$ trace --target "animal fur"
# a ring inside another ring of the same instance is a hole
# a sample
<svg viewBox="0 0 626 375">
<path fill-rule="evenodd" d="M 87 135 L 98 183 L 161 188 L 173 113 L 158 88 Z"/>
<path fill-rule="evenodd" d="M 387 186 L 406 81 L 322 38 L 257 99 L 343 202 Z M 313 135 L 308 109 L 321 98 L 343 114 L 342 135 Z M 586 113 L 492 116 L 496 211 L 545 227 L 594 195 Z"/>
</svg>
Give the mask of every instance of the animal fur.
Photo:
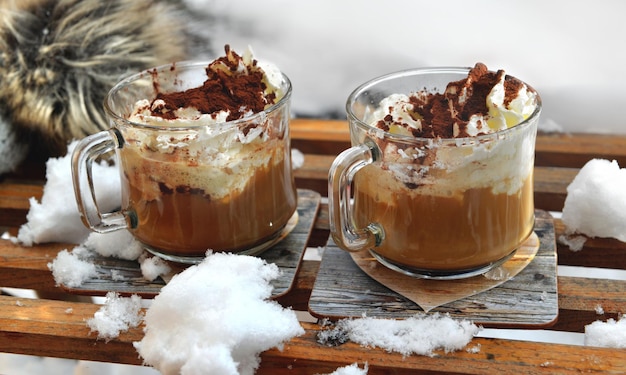
<svg viewBox="0 0 626 375">
<path fill-rule="evenodd" d="M 101 105 L 109 89 L 125 75 L 170 62 L 188 59 L 199 45 L 188 27 L 188 20 L 193 18 L 180 2 L 161 0 L 0 0 L 0 128 L 3 142 L 16 142 L 14 149 L 17 154 L 24 148 L 36 149 L 43 157 L 63 155 L 68 142 L 109 127 Z M 7 168 L 0 164 L 0 174 Z M 209 45 L 203 44 L 201 48 L 208 49 Z M 3 147 L 6 155 L 6 143 Z"/>
</svg>

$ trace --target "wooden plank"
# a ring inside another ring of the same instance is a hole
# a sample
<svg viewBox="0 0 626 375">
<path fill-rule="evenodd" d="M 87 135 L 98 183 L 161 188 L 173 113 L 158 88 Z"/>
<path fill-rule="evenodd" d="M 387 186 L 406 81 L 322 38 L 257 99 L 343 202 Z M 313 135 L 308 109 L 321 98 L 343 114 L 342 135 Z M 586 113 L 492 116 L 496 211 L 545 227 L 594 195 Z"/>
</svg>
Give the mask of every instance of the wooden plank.
<svg viewBox="0 0 626 375">
<path fill-rule="evenodd" d="M 622 168 L 626 166 L 626 136 L 609 134 L 573 133 L 555 133 L 543 134 L 541 133 L 537 135 L 535 164 L 539 166 L 560 166 L 565 167 L 580 168 L 588 161 L 594 158 L 599 158 L 611 160 L 616 159 Z"/>
<path fill-rule="evenodd" d="M 579 171 L 575 168 L 545 167 L 537 166 L 534 170 L 534 194 L 536 207 L 544 210 L 555 211 L 561 211 L 563 207 L 567 193 L 566 189 Z M 332 155 L 327 155 L 305 154 L 304 165 L 300 168 L 295 170 L 294 173 L 298 187 L 317 191 L 326 196 L 328 191 L 328 171 L 335 157 Z"/>
<path fill-rule="evenodd" d="M 293 119 L 290 124 L 290 129 L 292 141 L 292 147 L 306 154 L 320 154 L 337 155 L 342 151 L 350 147 L 350 136 L 347 121 L 332 120 Z"/>
<path fill-rule="evenodd" d="M 14 171 L 3 174 L 0 174 L 0 181 L 8 181 L 14 183 L 36 183 L 41 184 L 45 181 L 46 167 L 45 169 L 46 160 L 40 157 L 35 158 L 29 156 L 20 165 L 16 167 Z"/>
<path fill-rule="evenodd" d="M 622 269 L 626 270 L 626 243 L 613 238 L 587 238 L 581 251 L 573 251 L 566 245 L 557 242 L 559 264 L 563 265 L 576 266 L 596 267 L 601 268 Z M 557 235 L 557 239 L 566 233 L 566 228 L 561 219 L 555 219 L 555 228 Z"/>
<path fill-rule="evenodd" d="M 283 306 L 291 307 L 294 311 L 307 311 L 308 303 L 311 293 L 313 284 L 319 268 L 319 261 L 303 260 L 300 265 L 295 276 L 294 283 L 288 293 L 276 297 L 276 301 Z"/>
<path fill-rule="evenodd" d="M 569 247 L 558 242 L 558 238 L 565 234 L 565 227 L 561 219 L 554 219 L 555 237 L 557 240 L 558 264 L 573 266 L 621 269 L 626 269 L 626 243 L 612 238 L 588 238 L 582 250 L 576 252 L 569 249 Z M 319 211 L 315 226 L 323 235 L 320 234 L 320 238 L 327 235 L 329 229 L 328 214 L 328 205 L 324 203 Z"/>
<path fill-rule="evenodd" d="M 537 136 L 536 149 L 536 166 L 557 166 L 573 168 L 579 168 L 593 158 L 616 159 L 621 166 L 626 166 L 626 136 L 610 134 L 576 133 L 547 133 L 539 132 Z M 309 119 L 293 119 L 290 124 L 291 132 L 295 147 L 302 145 L 302 151 L 306 153 L 327 154 L 337 155 L 339 151 L 349 147 L 349 129 L 346 121 L 333 121 Z M 318 146 L 332 144 L 330 148 L 322 148 Z"/>
<path fill-rule="evenodd" d="M 60 250 L 74 248 L 74 244 L 43 244 L 32 247 L 23 247 L 15 244 L 8 240 L 0 240 L 0 286 L 22 288 L 56 292 L 60 290 L 55 284 L 47 264 L 54 259 Z M 598 281 L 590 279 L 577 279 L 575 288 L 560 288 L 569 284 L 569 278 L 558 277 L 560 304 L 564 304 L 565 308 L 573 308 L 583 306 L 590 311 L 604 301 L 610 306 L 614 304 L 616 312 L 626 311 L 620 291 L 626 290 L 626 286 L 623 282 L 612 280 L 605 280 L 606 285 L 597 286 Z M 626 263 L 626 244 L 612 239 L 589 239 L 583 250 L 578 252 L 573 252 L 562 245 L 558 245 L 559 257 L 559 264 L 612 268 L 621 267 Z M 308 246 L 324 246 L 328 238 L 328 212 L 326 204 L 322 204 L 318 213 L 314 229 L 316 241 Z M 319 262 L 307 262 L 307 270 L 296 280 L 298 292 L 305 296 L 312 289 Z M 555 219 L 556 238 L 563 233 L 564 228 L 560 220 Z M 595 297 L 584 302 L 579 301 L 581 295 L 594 295 Z M 606 295 L 598 294 L 598 290 L 615 291 Z M 298 303 L 303 303 L 299 297 Z"/>
<path fill-rule="evenodd" d="M 15 244 L 8 240 L 0 239 L 0 286 L 28 289 L 33 289 L 38 291 L 57 292 L 60 290 L 56 285 L 47 264 L 56 258 L 57 253 L 65 249 L 70 249 L 77 245 L 71 244 L 63 244 L 59 243 L 43 244 L 32 247 L 25 247 Z"/>
<path fill-rule="evenodd" d="M 35 183 L 31 183 L 13 182 L 13 180 L 8 180 L 0 182 L 0 226 L 18 226 L 26 222 L 26 215 L 30 207 L 29 199 L 33 197 L 40 200 L 43 192 L 43 184 Z"/>
<path fill-rule="evenodd" d="M 86 323 L 86 319 L 92 318 L 99 306 L 88 303 L 77 303 L 73 302 L 15 298 L 15 297 L 0 296 L 0 352 L 110 362 L 141 365 L 141 361 L 137 353 L 132 346 L 132 342 L 141 340 L 143 334 L 140 328 L 124 332 L 117 339 L 106 342 L 98 339 L 95 333 L 91 333 Z"/>
<path fill-rule="evenodd" d="M 327 180 L 330 167 L 336 157 L 332 155 L 305 154 L 304 164 L 301 168 L 294 170 L 294 175 L 296 178 L 309 179 Z"/>
<path fill-rule="evenodd" d="M 317 146 L 325 143 L 318 140 L 313 141 L 314 137 L 344 139 L 347 133 L 339 127 L 327 126 L 328 122 L 311 120 L 299 120 L 294 122 L 293 136 L 306 141 L 316 142 L 316 146 L 305 155 L 305 162 L 303 167 L 296 170 L 294 174 L 299 188 L 315 190 L 323 195 L 327 195 L 327 184 L 328 170 L 336 154 L 335 150 L 329 153 Z M 535 170 L 535 197 L 536 207 L 545 210 L 561 210 L 566 196 L 566 187 L 574 178 L 579 169 L 573 168 L 557 168 L 553 166 L 544 167 L 544 162 L 538 161 Z M 626 148 L 621 149 L 621 143 L 626 141 L 626 137 L 592 137 L 588 135 L 571 135 L 567 138 L 550 135 L 538 137 L 537 149 L 552 153 L 563 152 L 567 160 L 567 152 L 591 145 L 592 152 L 584 153 L 585 158 L 601 157 L 600 151 L 606 146 L 608 156 L 626 155 Z M 13 227 L 21 225 L 24 221 L 29 208 L 28 199 L 32 196 L 40 199 L 42 192 L 42 185 L 34 184 L 12 183 L 11 180 L 5 180 L 0 185 L 0 226 L 7 227 Z M 541 154 L 538 150 L 537 160 L 541 160 Z M 560 140 L 555 145 L 551 144 L 552 140 Z M 569 163 L 559 162 L 559 164 L 573 164 Z"/>
<path fill-rule="evenodd" d="M 533 261 L 517 275 L 503 284 L 483 292 L 441 306 L 431 311 L 447 313 L 454 317 L 468 319 L 489 327 L 511 326 L 533 328 L 543 328 L 554 323 L 558 315 L 557 296 L 556 253 L 554 231 L 551 217 L 545 212 L 537 210 L 535 230 L 540 240 L 540 247 Z M 363 314 L 373 317 L 396 318 L 406 318 L 423 311 L 421 307 L 404 296 L 380 284 L 360 270 L 348 253 L 340 249 L 330 240 L 323 257 L 309 303 L 309 311 L 318 318 L 339 319 L 349 317 L 359 317 Z"/>
<path fill-rule="evenodd" d="M 558 211 L 562 209 L 566 194 L 566 189 L 579 170 L 570 168 L 536 167 L 534 186 L 536 207 L 546 210 Z M 32 185 L 12 184 L 8 182 L 0 183 L 0 225 L 10 227 L 16 227 L 26 222 L 26 215 L 30 207 L 29 197 L 41 198 L 43 187 L 39 185 Z M 304 166 L 294 171 L 294 175 L 298 188 L 316 191 L 327 197 L 328 187 L 328 171 L 334 159 L 333 155 L 306 154 Z"/>
<path fill-rule="evenodd" d="M 559 255 L 559 264 L 578 266 L 583 266 L 626 269 L 626 243 L 611 238 L 589 238 L 585 244 L 583 251 L 573 252 L 565 245 L 557 244 Z M 7 240 L 0 240 L 0 261 L 5 269 L 22 269 L 26 272 L 35 271 L 47 271 L 46 264 L 55 257 L 57 252 L 64 249 L 71 249 L 75 244 L 41 244 L 34 247 L 22 247 Z M 327 240 L 329 227 L 328 220 L 328 207 L 326 203 L 321 203 L 314 226 L 313 242 L 312 246 L 324 246 Z M 560 219 L 554 219 L 556 238 L 564 234 L 565 228 Z M 2 277 L 4 273 L 0 273 L 0 285 L 5 285 L 1 281 L 11 279 Z"/>
<path fill-rule="evenodd" d="M 606 321 L 609 319 L 619 320 L 621 315 L 622 314 L 606 312 L 599 314 L 594 310 L 573 310 L 562 308 L 560 308 L 558 321 L 554 325 L 550 327 L 550 331 L 560 331 L 572 333 L 585 333 L 585 327 L 590 324 L 597 321 Z"/>
<path fill-rule="evenodd" d="M 350 142 L 349 130 L 347 121 L 343 120 L 327 120 L 311 119 L 297 118 L 290 121 L 290 133 L 292 139 L 313 141 L 317 143 L 321 142 L 325 143 L 330 142 Z"/>
<path fill-rule="evenodd" d="M 579 170 L 572 168 L 567 168 L 545 167 L 536 166 L 534 169 L 534 193 L 535 207 L 543 210 L 552 211 L 560 211 L 563 209 L 565 200 L 567 195 L 567 187 L 575 177 Z"/>
<path fill-rule="evenodd" d="M 564 309 L 583 311 L 595 311 L 599 307 L 607 313 L 625 313 L 626 311 L 626 280 L 619 280 L 597 279 L 578 277 L 559 277 L 559 306 Z"/>
<path fill-rule="evenodd" d="M 340 367 L 356 362 L 370 364 L 369 374 L 458 373 L 554 373 L 571 374 L 585 372 L 612 373 L 626 373 L 626 360 L 622 350 L 584 347 L 545 343 L 487 339 L 474 339 L 469 347 L 480 345 L 479 353 L 470 353 L 464 350 L 453 353 L 438 352 L 434 358 L 418 356 L 405 357 L 379 349 L 363 348 L 353 343 L 331 348 L 320 345 L 316 340 L 317 331 L 325 328 L 314 324 L 303 323 L 307 333 L 286 343 L 284 350 L 271 350 L 262 354 L 262 364 L 257 374 L 296 374 L 329 373 Z M 16 353 L 134 364 L 142 363 L 132 345 L 142 337 L 141 327 L 134 329 L 107 343 L 97 340 L 86 326 L 85 319 L 92 317 L 98 306 L 88 303 L 74 303 L 66 301 L 29 300 L 0 296 L 0 352 Z M 561 210 L 566 196 L 566 188 L 583 164 L 592 158 L 616 159 L 622 167 L 626 166 L 626 136 L 587 134 L 539 134 L 537 138 L 535 178 L 535 207 L 546 210 Z M 582 333 L 585 325 L 600 319 L 617 318 L 626 311 L 626 281 L 558 276 L 557 281 L 558 291 L 559 319 L 551 329 Z M 347 121 L 334 121 L 295 119 L 291 125 L 292 145 L 305 153 L 305 165 L 294 173 L 299 188 L 311 188 L 326 196 L 328 168 L 338 153 L 350 145 Z M 60 250 L 75 246 L 63 244 L 47 244 L 25 249 L 6 240 L 0 240 L 0 285 L 58 293 L 61 289 L 56 286 L 47 265 Z M 30 196 L 40 197 L 45 176 L 44 160 L 29 160 L 18 172 L 0 176 L 0 229 L 9 229 L 14 233 L 25 220 Z M 558 264 L 626 269 L 626 244 L 613 239 L 589 238 L 582 251 L 573 252 L 563 245 L 557 244 Z M 313 261 L 303 261 L 297 271 L 291 292 L 277 300 L 297 310 L 305 310 L 321 263 Z M 328 210 L 323 204 L 317 215 L 308 246 L 324 246 L 328 237 Z M 556 238 L 566 231 L 561 220 L 554 219 Z M 596 313 L 599 306 L 604 310 L 603 316 Z"/>
<path fill-rule="evenodd" d="M 262 354 L 262 362 L 257 374 L 295 374 L 328 373 L 334 371 L 337 367 L 355 363 L 362 365 L 367 361 L 369 368 L 368 375 L 387 374 L 537 374 L 553 373 L 558 374 L 601 373 L 618 374 L 626 370 L 626 358 L 623 354 L 623 350 L 586 347 L 495 339 L 474 338 L 467 348 L 479 348 L 476 353 L 466 350 L 449 353 L 437 351 L 433 357 L 421 356 L 402 356 L 379 349 L 365 348 L 350 342 L 334 348 L 323 347 L 315 342 L 317 332 L 321 327 L 303 324 L 307 330 L 305 335 L 291 340 L 282 351 L 273 349 Z"/>
<path fill-rule="evenodd" d="M 273 289 L 273 298 L 284 296 L 290 291 L 295 282 L 295 277 L 308 242 L 319 207 L 321 197 L 318 193 L 308 190 L 298 190 L 298 221 L 289 233 L 278 243 L 257 256 L 271 263 L 276 264 L 281 270 L 280 276 L 272 281 Z M 95 256 L 90 260 L 96 267 L 98 276 L 85 280 L 80 286 L 72 287 L 60 285 L 65 291 L 74 294 L 97 296 L 103 296 L 113 290 L 124 296 L 136 294 L 146 298 L 153 298 L 158 295 L 165 282 L 161 277 L 151 282 L 143 278 L 139 263 L 135 261 L 131 261 L 109 257 Z M 172 263 L 173 272 L 179 272 L 186 267 Z"/>
<path fill-rule="evenodd" d="M 574 374 L 590 372 L 619 374 L 626 372 L 626 358 L 623 354 L 623 350 L 497 339 L 474 338 L 467 349 L 477 348 L 476 352 L 464 350 L 448 353 L 437 351 L 434 357 L 420 356 L 405 356 L 380 349 L 362 347 L 350 342 L 334 347 L 329 347 L 316 342 L 319 330 L 331 328 L 302 322 L 306 334 L 288 341 L 282 350 L 272 349 L 261 354 L 261 366 L 256 374 L 293 374 L 330 373 L 338 367 L 356 363 L 369 365 L 369 374 L 464 373 L 468 374 L 489 373 L 508 373 L 541 374 L 549 373 Z M 107 342 L 96 339 L 95 333 L 90 333 L 85 321 L 93 316 L 99 307 L 93 304 L 59 301 L 29 300 L 0 296 L 0 352 L 47 356 L 140 365 L 142 362 L 132 344 L 143 337 L 142 326 L 134 328 Z"/>
</svg>

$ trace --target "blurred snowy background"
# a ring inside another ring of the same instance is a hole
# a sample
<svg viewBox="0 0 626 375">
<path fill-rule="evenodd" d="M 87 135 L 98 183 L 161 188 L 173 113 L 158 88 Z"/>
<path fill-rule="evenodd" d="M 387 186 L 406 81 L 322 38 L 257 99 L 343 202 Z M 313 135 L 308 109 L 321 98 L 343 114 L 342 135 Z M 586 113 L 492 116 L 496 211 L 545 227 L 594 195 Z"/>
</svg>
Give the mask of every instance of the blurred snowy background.
<svg viewBox="0 0 626 375">
<path fill-rule="evenodd" d="M 292 79 L 294 87 L 293 108 L 298 115 L 311 117 L 342 116 L 345 100 L 352 89 L 366 80 L 396 70 L 429 66 L 471 66 L 480 60 L 492 69 L 502 69 L 534 86 L 543 98 L 544 108 L 541 126 L 575 132 L 626 133 L 622 110 L 626 107 L 626 51 L 622 48 L 626 38 L 623 17 L 626 12 L 626 1 L 604 0 L 591 3 L 580 0 L 514 0 L 505 2 L 494 0 L 452 0 L 444 2 L 397 0 L 321 0 L 306 2 L 271 0 L 260 2 L 249 0 L 185 0 L 201 14 L 207 14 L 207 32 L 211 34 L 213 48 L 220 53 L 225 43 L 240 51 L 250 44 L 259 58 L 275 62 Z M 97 363 L 0 354 L 0 373 L 4 375 L 27 374 L 119 375 L 128 374 L 156 374 L 154 370 L 130 366 L 114 366 Z M 569 337 L 545 331 L 545 340 L 581 344 L 581 336 Z M 487 335 L 523 338 L 529 332 L 497 330 Z M 535 340 L 543 339 L 540 332 L 533 331 L 529 334 Z M 558 272 L 576 272 L 561 267 Z M 622 271 L 614 277 L 623 278 Z"/>
<path fill-rule="evenodd" d="M 218 50 L 227 42 L 239 51 L 251 44 L 258 57 L 274 61 L 292 79 L 294 87 L 294 109 L 299 115 L 318 116 L 330 113 L 343 115 L 345 100 L 352 89 L 366 80 L 392 71 L 425 66 L 472 66 L 480 60 L 492 69 L 504 69 L 537 89 L 544 101 L 543 126 L 559 126 L 566 131 L 615 132 L 625 133 L 622 110 L 626 102 L 623 90 L 626 85 L 626 51 L 622 48 L 626 38 L 626 31 L 623 27 L 623 16 L 626 12 L 626 2 L 615 0 L 603 0 L 591 3 L 580 0 L 567 1 L 515 0 L 511 1 L 483 0 L 470 1 L 452 0 L 446 2 L 397 0 L 380 1 L 334 0 L 299 2 L 285 0 L 251 1 L 217 1 L 207 8 L 208 0 L 186 0 L 193 8 L 216 15 L 219 23 L 213 31 L 213 47 Z"/>
</svg>

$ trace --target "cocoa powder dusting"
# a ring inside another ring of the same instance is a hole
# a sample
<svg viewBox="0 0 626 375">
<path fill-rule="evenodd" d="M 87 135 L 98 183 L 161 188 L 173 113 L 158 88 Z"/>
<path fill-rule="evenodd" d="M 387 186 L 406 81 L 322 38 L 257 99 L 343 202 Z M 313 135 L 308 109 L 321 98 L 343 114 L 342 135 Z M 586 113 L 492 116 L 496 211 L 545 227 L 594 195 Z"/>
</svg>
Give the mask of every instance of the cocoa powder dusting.
<svg viewBox="0 0 626 375">
<path fill-rule="evenodd" d="M 469 136 L 466 129 L 470 118 L 473 114 L 488 115 L 488 110 L 485 99 L 498 80 L 503 71 L 496 73 L 488 71 L 486 65 L 478 62 L 470 71 L 467 78 L 449 83 L 444 93 L 425 93 L 421 95 L 412 95 L 409 100 L 414 107 L 414 111 L 422 117 L 422 130 L 413 130 L 413 135 L 417 137 L 448 138 Z M 515 96 L 521 86 L 510 84 L 507 88 L 507 95 Z M 509 81 L 522 84 L 518 81 L 513 79 Z"/>
<path fill-rule="evenodd" d="M 519 91 L 523 86 L 522 82 L 518 80 L 508 76 L 506 76 L 504 82 L 505 94 L 504 101 L 504 105 L 509 105 L 512 100 L 516 98 Z"/>
<path fill-rule="evenodd" d="M 165 104 L 156 108 L 152 107 L 152 115 L 161 117 L 165 119 L 175 119 L 176 115 L 174 111 L 180 108 L 195 107 L 201 114 L 212 114 L 221 111 L 229 111 L 228 121 L 239 119 L 250 113 L 257 113 L 263 111 L 268 104 L 275 104 L 275 94 L 265 95 L 266 85 L 263 81 L 263 71 L 259 69 L 240 69 L 241 57 L 225 45 L 226 55 L 215 60 L 206 68 L 207 78 L 203 85 L 199 87 L 180 92 L 158 93 L 155 100 L 163 100 Z M 252 66 L 257 66 L 255 60 Z M 225 65 L 225 69 L 219 65 Z"/>
</svg>

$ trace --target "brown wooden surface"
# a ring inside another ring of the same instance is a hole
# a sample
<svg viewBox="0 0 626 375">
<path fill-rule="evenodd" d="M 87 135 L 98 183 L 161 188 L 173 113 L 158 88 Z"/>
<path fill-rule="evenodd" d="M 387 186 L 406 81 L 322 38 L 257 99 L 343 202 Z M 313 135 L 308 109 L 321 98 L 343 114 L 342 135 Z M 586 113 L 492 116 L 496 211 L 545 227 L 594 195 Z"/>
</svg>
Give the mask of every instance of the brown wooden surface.
<svg viewBox="0 0 626 375">
<path fill-rule="evenodd" d="M 320 204 L 321 196 L 318 192 L 298 188 L 298 198 L 297 217 L 290 220 L 291 225 L 286 226 L 279 242 L 257 256 L 268 263 L 276 264 L 279 268 L 280 274 L 277 278 L 271 281 L 272 288 L 272 299 L 277 299 L 288 294 L 295 282 L 295 276 L 307 247 Z M 144 279 L 139 262 L 97 255 L 89 259 L 96 267 L 97 275 L 84 280 L 79 286 L 71 287 L 63 284 L 59 286 L 66 291 L 73 294 L 95 296 L 105 296 L 110 290 L 123 296 L 138 295 L 146 299 L 154 298 L 158 295 L 168 279 L 180 272 L 180 264 L 171 263 L 172 269 L 171 273 L 164 278 L 159 278 L 151 281 Z M 112 274 L 117 271 L 117 278 Z M 122 279 L 118 276 L 122 274 Z"/>
<path fill-rule="evenodd" d="M 364 348 L 352 343 L 330 348 L 317 343 L 316 334 L 322 327 L 316 324 L 302 322 L 307 334 L 287 342 L 283 351 L 270 350 L 262 354 L 262 362 L 257 374 L 299 374 L 330 373 L 340 366 L 368 362 L 371 374 L 462 373 L 521 373 L 528 374 L 561 373 L 626 373 L 626 357 L 623 350 L 499 339 L 475 338 L 468 347 L 481 346 L 477 354 L 463 350 L 452 353 L 438 352 L 435 357 L 413 356 L 408 357 L 378 349 Z M 23 299 L 10 296 L 0 296 L 0 352 L 26 354 L 133 364 L 142 364 L 132 343 L 142 338 L 142 326 L 131 330 L 108 342 L 98 341 L 85 322 L 99 307 L 89 302 L 71 302 L 72 295 L 65 294 L 56 286 L 47 265 L 60 250 L 73 247 L 66 244 L 49 244 L 28 248 L 19 247 L 7 240 L 0 240 L 0 286 L 32 289 L 42 292 L 49 299 Z M 538 136 L 535 175 L 535 195 L 537 209 L 561 211 L 566 195 L 566 188 L 583 164 L 594 157 L 616 159 L 622 167 L 626 167 L 626 136 L 577 134 L 547 134 Z M 583 333 L 585 325 L 626 312 L 626 281 L 558 276 L 559 319 L 551 330 Z M 292 127 L 293 147 L 305 152 L 305 165 L 295 172 L 298 187 L 312 189 L 327 195 L 327 170 L 335 155 L 350 145 L 347 124 L 341 121 L 293 120 Z M 31 196 L 40 197 L 45 169 L 41 163 L 28 162 L 15 173 L 0 177 L 0 230 L 16 234 L 18 226 L 25 222 Z M 563 245 L 557 245 L 559 265 L 626 269 L 626 244 L 612 239 L 588 239 L 582 251 L 573 252 Z M 292 291 L 278 300 L 282 304 L 305 312 L 320 262 L 305 261 L 300 265 Z M 328 238 L 328 213 L 326 205 L 322 204 L 309 243 L 311 247 L 323 246 Z M 558 218 L 554 221 L 556 238 L 564 233 L 563 223 Z M 596 315 L 598 305 L 605 311 L 605 315 Z"/>
</svg>

